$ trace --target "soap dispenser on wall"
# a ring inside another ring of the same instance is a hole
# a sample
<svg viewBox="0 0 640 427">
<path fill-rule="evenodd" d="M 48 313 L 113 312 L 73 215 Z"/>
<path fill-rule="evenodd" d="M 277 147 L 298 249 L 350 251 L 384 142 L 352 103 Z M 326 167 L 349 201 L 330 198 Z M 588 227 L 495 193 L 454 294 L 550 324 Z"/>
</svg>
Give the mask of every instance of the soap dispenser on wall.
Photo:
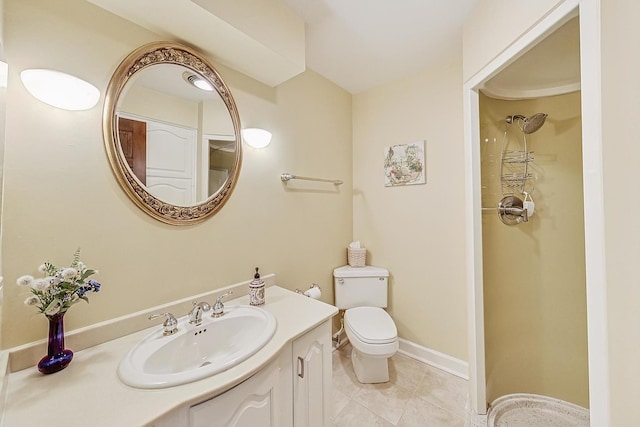
<svg viewBox="0 0 640 427">
<path fill-rule="evenodd" d="M 249 293 L 250 305 L 254 306 L 263 305 L 265 302 L 265 283 L 260 277 L 259 270 L 256 266 L 255 271 L 254 279 L 250 282 L 249 286 L 250 290 Z"/>
</svg>

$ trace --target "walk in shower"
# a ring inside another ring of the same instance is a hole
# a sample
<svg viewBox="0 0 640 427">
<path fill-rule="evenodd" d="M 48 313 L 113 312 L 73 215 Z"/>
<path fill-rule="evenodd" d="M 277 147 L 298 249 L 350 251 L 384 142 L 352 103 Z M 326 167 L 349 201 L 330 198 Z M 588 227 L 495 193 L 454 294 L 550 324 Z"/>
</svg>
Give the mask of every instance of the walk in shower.
<svg viewBox="0 0 640 427">
<path fill-rule="evenodd" d="M 472 358 L 472 371 L 479 379 L 473 380 L 471 405 L 481 414 L 486 401 L 488 427 L 514 425 L 589 425 L 590 381 L 586 254 L 585 247 L 585 204 L 583 180 L 583 130 L 580 79 L 579 18 L 573 15 L 539 41 L 533 47 L 476 87 L 478 111 L 471 105 L 472 117 L 478 117 L 479 128 L 473 143 L 474 161 L 478 161 L 479 169 L 474 179 L 481 191 L 473 206 L 482 212 L 474 221 L 475 273 L 470 301 L 475 304 Z M 567 71 L 575 76 L 573 80 L 564 78 Z"/>
<path fill-rule="evenodd" d="M 569 407 L 576 418 L 589 420 L 585 408 L 589 407 L 587 332 L 582 174 L 580 92 L 528 100 L 502 100 L 480 95 L 483 271 L 487 401 L 493 404 L 489 415 L 497 427 L 514 415 L 514 411 L 526 404 L 528 410 L 543 413 L 548 417 L 565 417 Z M 509 123 L 515 112 L 545 111 L 548 115 L 545 125 L 537 128 L 535 133 Z M 534 203 L 534 209 L 527 210 L 523 203 Z M 551 402 L 557 409 L 551 411 Z"/>
</svg>

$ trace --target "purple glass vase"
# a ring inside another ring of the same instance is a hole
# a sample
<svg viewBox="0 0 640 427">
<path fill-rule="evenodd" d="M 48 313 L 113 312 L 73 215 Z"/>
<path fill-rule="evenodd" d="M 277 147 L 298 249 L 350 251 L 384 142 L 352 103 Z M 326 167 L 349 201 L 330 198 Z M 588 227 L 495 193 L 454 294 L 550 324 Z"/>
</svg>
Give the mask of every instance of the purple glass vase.
<svg viewBox="0 0 640 427">
<path fill-rule="evenodd" d="M 73 351 L 65 349 L 64 336 L 64 312 L 53 315 L 47 315 L 49 322 L 48 344 L 47 351 L 47 355 L 42 358 L 37 365 L 40 372 L 44 374 L 49 374 L 57 372 L 67 367 L 73 358 Z"/>
</svg>

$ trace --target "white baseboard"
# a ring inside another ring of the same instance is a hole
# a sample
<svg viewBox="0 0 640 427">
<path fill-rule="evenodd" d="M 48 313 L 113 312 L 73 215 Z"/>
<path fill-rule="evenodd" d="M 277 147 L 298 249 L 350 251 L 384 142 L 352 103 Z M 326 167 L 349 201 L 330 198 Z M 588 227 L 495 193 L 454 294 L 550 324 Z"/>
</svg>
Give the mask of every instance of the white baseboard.
<svg viewBox="0 0 640 427">
<path fill-rule="evenodd" d="M 399 348 L 398 352 L 419 361 L 447 372 L 466 380 L 469 380 L 468 369 L 468 363 L 464 361 L 451 356 L 426 347 L 421 346 L 405 339 L 399 337 Z M 345 334 L 342 334 L 339 344 L 333 339 L 333 352 L 347 344 L 349 341 Z"/>
<path fill-rule="evenodd" d="M 399 348 L 398 352 L 417 360 L 445 371 L 461 378 L 469 380 L 469 373 L 468 363 L 464 361 L 451 356 L 417 344 L 399 337 Z"/>
</svg>

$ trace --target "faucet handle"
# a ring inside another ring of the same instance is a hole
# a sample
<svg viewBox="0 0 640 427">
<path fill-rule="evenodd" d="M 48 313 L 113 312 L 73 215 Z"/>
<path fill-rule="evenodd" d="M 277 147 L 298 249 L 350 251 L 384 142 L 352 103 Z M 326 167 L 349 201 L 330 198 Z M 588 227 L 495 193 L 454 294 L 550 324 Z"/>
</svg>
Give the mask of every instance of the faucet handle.
<svg viewBox="0 0 640 427">
<path fill-rule="evenodd" d="M 224 306 L 221 301 L 222 299 L 231 294 L 232 294 L 232 291 L 228 291 L 221 295 L 217 298 L 212 310 L 212 317 L 216 317 L 214 318 L 220 317 L 224 315 Z"/>
<path fill-rule="evenodd" d="M 151 320 L 162 317 L 165 317 L 165 321 L 163 323 L 163 330 L 164 328 L 163 335 L 165 336 L 175 334 L 178 330 L 177 326 L 178 322 L 172 313 L 166 312 L 164 313 L 154 314 L 150 315 L 148 319 Z"/>
</svg>

